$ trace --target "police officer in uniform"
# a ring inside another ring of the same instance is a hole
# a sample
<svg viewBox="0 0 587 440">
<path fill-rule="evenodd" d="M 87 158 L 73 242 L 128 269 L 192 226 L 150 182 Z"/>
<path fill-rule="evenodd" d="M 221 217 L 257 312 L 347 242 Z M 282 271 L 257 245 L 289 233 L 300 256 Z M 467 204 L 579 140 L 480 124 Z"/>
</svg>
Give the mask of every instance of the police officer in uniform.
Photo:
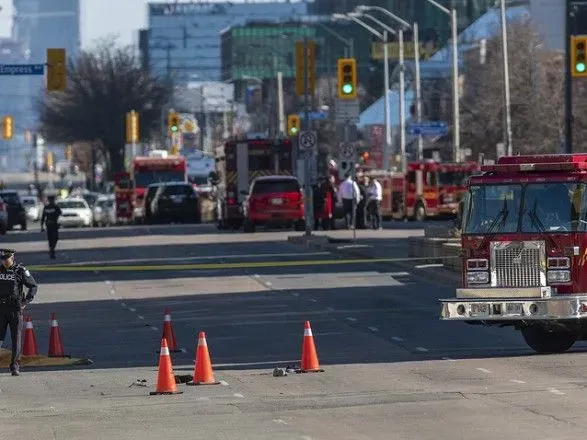
<svg viewBox="0 0 587 440">
<path fill-rule="evenodd" d="M 22 312 L 28 303 L 33 301 L 37 291 L 37 284 L 35 279 L 23 265 L 14 263 L 14 255 L 15 251 L 11 249 L 2 249 L 0 253 L 1 266 L 0 267 L 0 346 L 6 337 L 8 325 L 10 327 L 12 355 L 10 366 L 10 370 L 13 376 L 19 376 L 19 364 L 22 347 L 22 330 L 23 316 Z M 25 297 L 23 285 L 29 289 Z"/>
<path fill-rule="evenodd" d="M 58 229 L 59 229 L 58 219 L 61 214 L 61 209 L 55 204 L 55 194 L 47 195 L 48 203 L 44 206 L 41 221 L 41 232 L 43 232 L 46 227 L 50 258 L 55 259 L 56 255 L 55 250 L 59 237 Z"/>
</svg>

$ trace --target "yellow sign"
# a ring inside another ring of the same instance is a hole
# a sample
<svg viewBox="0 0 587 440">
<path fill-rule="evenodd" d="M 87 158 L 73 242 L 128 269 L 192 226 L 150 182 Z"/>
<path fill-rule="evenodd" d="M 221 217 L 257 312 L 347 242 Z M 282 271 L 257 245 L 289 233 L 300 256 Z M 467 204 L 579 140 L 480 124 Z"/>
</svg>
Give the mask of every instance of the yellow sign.
<svg viewBox="0 0 587 440">
<path fill-rule="evenodd" d="M 46 53 L 47 65 L 47 73 L 46 77 L 47 83 L 46 87 L 48 91 L 62 91 L 66 90 L 67 80 L 66 52 L 65 49 L 53 49 L 49 48 Z"/>
<path fill-rule="evenodd" d="M 384 47 L 382 42 L 373 42 L 371 46 L 371 59 L 382 60 L 384 59 Z M 388 43 L 388 55 L 390 60 L 398 60 L 400 55 L 399 44 L 398 42 Z M 411 60 L 415 59 L 415 48 L 413 42 L 404 42 L 404 57 L 406 60 L 411 59 Z M 420 44 L 420 59 L 423 60 L 430 58 L 435 51 L 433 48 L 427 47 L 423 44 Z"/>
</svg>

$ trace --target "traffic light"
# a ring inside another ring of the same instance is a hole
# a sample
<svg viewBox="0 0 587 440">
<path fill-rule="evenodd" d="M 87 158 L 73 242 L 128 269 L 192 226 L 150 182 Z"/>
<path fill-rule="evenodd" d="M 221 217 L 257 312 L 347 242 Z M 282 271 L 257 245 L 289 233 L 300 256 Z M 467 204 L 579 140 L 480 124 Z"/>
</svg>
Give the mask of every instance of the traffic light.
<svg viewBox="0 0 587 440">
<path fill-rule="evenodd" d="M 175 112 L 169 112 L 168 117 L 168 128 L 169 132 L 174 133 L 178 132 L 179 130 L 180 123 L 180 119 L 179 115 Z"/>
<path fill-rule="evenodd" d="M 5 116 L 3 119 L 3 128 L 2 126 L 3 138 L 5 140 L 10 140 L 13 138 L 14 124 L 13 117 L 11 116 Z"/>
<path fill-rule="evenodd" d="M 63 91 L 66 89 L 67 79 L 66 53 L 65 49 L 47 49 L 46 56 L 47 68 L 46 85 L 47 91 Z"/>
<path fill-rule="evenodd" d="M 312 95 L 314 93 L 316 82 L 316 41 L 307 41 L 307 51 L 303 40 L 295 43 L 296 65 L 296 93 L 298 96 L 302 96 L 306 94 L 305 83 L 305 78 L 307 74 L 308 95 Z"/>
<path fill-rule="evenodd" d="M 139 142 L 139 117 L 137 111 L 132 110 L 126 114 L 126 140 L 127 144 L 133 144 Z"/>
<path fill-rule="evenodd" d="M 343 58 L 338 60 L 337 64 L 338 80 L 338 95 L 339 99 L 347 100 L 356 99 L 357 97 L 357 74 L 356 59 L 352 58 Z"/>
<path fill-rule="evenodd" d="M 293 137 L 299 135 L 300 129 L 300 119 L 299 115 L 294 114 L 290 114 L 289 116 L 288 114 L 288 121 L 287 132 L 290 137 Z"/>
<path fill-rule="evenodd" d="M 360 157 L 360 160 L 362 164 L 366 164 L 368 162 L 369 158 L 370 157 L 369 152 L 366 151 L 362 153 Z"/>
<path fill-rule="evenodd" d="M 571 36 L 571 73 L 573 77 L 587 77 L 587 35 L 581 35 L 577 36 Z"/>
</svg>

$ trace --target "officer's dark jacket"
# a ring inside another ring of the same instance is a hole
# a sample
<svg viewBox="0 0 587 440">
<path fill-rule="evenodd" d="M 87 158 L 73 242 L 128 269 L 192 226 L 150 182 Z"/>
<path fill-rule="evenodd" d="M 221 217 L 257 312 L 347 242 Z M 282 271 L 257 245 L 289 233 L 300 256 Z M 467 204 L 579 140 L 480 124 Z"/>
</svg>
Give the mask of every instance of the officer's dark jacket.
<svg viewBox="0 0 587 440">
<path fill-rule="evenodd" d="M 0 299 L 4 302 L 8 301 L 23 305 L 31 302 L 36 294 L 37 290 L 37 282 L 27 269 L 23 266 L 19 264 L 16 264 L 7 270 L 4 266 L 0 267 Z M 28 293 L 24 296 L 24 286 L 28 287 Z"/>
<path fill-rule="evenodd" d="M 41 220 L 41 225 L 45 224 L 49 227 L 50 226 L 57 226 L 59 215 L 60 217 L 62 213 L 60 207 L 53 203 L 49 203 L 44 207 Z"/>
</svg>

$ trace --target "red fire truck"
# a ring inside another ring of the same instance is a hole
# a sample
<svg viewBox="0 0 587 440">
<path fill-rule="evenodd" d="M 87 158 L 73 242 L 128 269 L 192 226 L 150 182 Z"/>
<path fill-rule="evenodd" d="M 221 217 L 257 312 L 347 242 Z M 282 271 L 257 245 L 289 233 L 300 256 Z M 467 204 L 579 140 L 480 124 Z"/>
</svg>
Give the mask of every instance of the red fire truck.
<svg viewBox="0 0 587 440">
<path fill-rule="evenodd" d="M 217 203 L 216 215 L 218 229 L 224 229 L 228 228 L 239 229 L 243 224 L 242 204 L 246 196 L 242 193 L 248 191 L 252 182 L 256 177 L 271 175 L 293 175 L 293 169 L 292 142 L 288 139 L 283 139 L 277 145 L 274 140 L 264 139 L 246 139 L 244 140 L 230 140 L 217 150 L 216 154 L 217 160 L 216 169 L 219 179 L 216 199 Z"/>
<path fill-rule="evenodd" d="M 462 234 L 462 287 L 456 290 L 456 298 L 442 299 L 441 319 L 460 321 L 472 324 L 510 326 L 520 330 L 527 344 L 538 353 L 566 352 L 577 340 L 586 340 L 587 333 L 587 154 L 569 155 L 516 156 L 500 158 L 495 165 L 483 166 L 481 175 L 471 177 L 468 185 L 463 213 Z"/>
<path fill-rule="evenodd" d="M 181 156 L 170 156 L 168 157 L 134 157 L 131 163 L 129 172 L 125 173 L 119 173 L 116 183 L 117 217 L 124 221 L 138 221 L 142 219 L 143 215 L 143 203 L 146 190 L 149 185 L 153 183 L 168 182 L 187 182 L 187 170 L 185 158 Z M 129 215 L 129 209 L 126 209 L 127 203 L 130 195 L 130 218 Z M 123 201 L 121 208 L 118 203 L 119 198 Z"/>
<path fill-rule="evenodd" d="M 444 163 L 432 161 L 408 163 L 407 173 L 372 170 L 366 171 L 367 175 L 378 179 L 382 186 L 383 196 L 381 207 L 383 216 L 398 220 L 410 218 L 420 221 L 430 217 L 455 216 L 458 211 L 458 204 L 465 191 L 467 178 L 479 170 L 479 166 L 476 162 L 458 163 Z"/>
</svg>

